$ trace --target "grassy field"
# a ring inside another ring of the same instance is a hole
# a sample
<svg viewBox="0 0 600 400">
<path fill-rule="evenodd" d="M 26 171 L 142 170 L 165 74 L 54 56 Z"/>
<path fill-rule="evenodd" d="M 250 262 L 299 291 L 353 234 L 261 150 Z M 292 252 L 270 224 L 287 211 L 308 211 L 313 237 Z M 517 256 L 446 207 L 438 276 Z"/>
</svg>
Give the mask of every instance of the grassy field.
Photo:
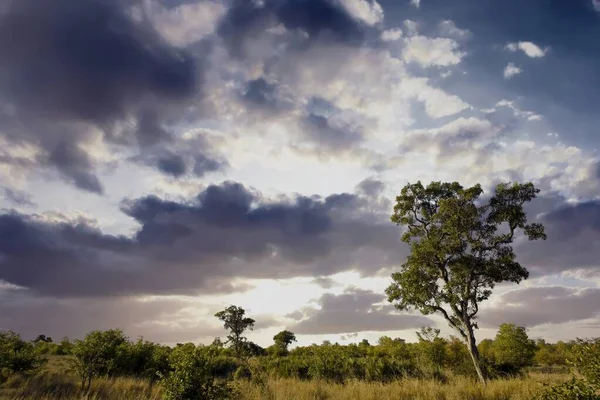
<svg viewBox="0 0 600 400">
<path fill-rule="evenodd" d="M 485 387 L 472 380 L 461 377 L 452 377 L 446 385 L 432 380 L 403 379 L 389 384 L 374 384 L 363 382 L 349 382 L 343 385 L 331 384 L 316 381 L 308 382 L 296 380 L 269 380 L 266 390 L 246 381 L 237 382 L 240 400 L 320 400 L 329 399 L 352 400 L 409 400 L 530 400 L 543 388 L 542 383 L 560 383 L 569 377 L 565 374 L 548 374 L 532 373 L 523 378 L 492 381 Z M 81 399 L 78 379 L 68 370 L 67 359 L 54 360 L 38 375 L 30 378 L 14 377 L 5 382 L 0 391 L 0 400 L 77 400 Z M 159 400 L 162 395 L 160 385 L 151 386 L 148 382 L 131 379 L 118 378 L 118 379 L 99 379 L 94 381 L 88 400 Z"/>
</svg>

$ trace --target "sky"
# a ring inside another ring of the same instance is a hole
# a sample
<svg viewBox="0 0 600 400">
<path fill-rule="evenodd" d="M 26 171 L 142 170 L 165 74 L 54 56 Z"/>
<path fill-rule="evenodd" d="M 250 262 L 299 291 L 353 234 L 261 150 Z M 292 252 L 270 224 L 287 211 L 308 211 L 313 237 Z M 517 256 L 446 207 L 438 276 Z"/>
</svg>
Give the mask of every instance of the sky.
<svg viewBox="0 0 600 400">
<path fill-rule="evenodd" d="M 56 0 L 42 10 L 36 0 L 0 0 L 0 330 L 11 329 L 30 339 L 38 335 L 80 338 L 95 329 L 122 328 L 127 335 L 170 344 L 185 342 L 208 343 L 227 334 L 213 314 L 233 303 L 244 308 L 257 325 L 247 337 L 262 346 L 270 346 L 274 334 L 286 328 L 296 333 L 300 345 L 329 341 L 347 343 L 387 336 L 413 341 L 420 326 L 436 326 L 447 336 L 453 333 L 440 316 L 396 311 L 383 295 L 391 274 L 405 261 L 409 248 L 399 240 L 403 230 L 389 221 L 395 197 L 406 183 L 456 180 L 465 186 L 480 183 L 488 195 L 500 181 L 532 181 L 542 192 L 527 208 L 529 219 L 546 225 L 547 241 L 514 243 L 518 259 L 531 273 L 522 284 L 502 284 L 480 309 L 478 338 L 491 338 L 503 321 L 527 327 L 530 335 L 553 341 L 600 335 L 600 154 L 600 90 L 600 3 L 596 0 L 93 0 Z"/>
</svg>

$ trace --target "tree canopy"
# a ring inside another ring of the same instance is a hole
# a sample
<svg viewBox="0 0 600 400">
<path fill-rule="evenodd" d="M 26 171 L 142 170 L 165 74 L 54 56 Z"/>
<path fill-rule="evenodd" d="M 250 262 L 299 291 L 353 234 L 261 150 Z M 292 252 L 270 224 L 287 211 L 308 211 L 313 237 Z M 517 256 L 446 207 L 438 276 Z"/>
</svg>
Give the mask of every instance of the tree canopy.
<svg viewBox="0 0 600 400">
<path fill-rule="evenodd" d="M 391 219 L 394 223 L 407 227 L 401 239 L 409 244 L 411 252 L 399 271 L 392 274 L 393 283 L 385 290 L 389 301 L 402 310 L 415 309 L 424 314 L 440 313 L 467 343 L 476 369 L 481 380 L 486 381 L 479 364 L 479 357 L 473 331 L 478 328 L 476 320 L 480 303 L 489 298 L 495 285 L 502 282 L 520 282 L 528 277 L 528 271 L 516 261 L 516 256 L 511 245 L 521 231 L 529 240 L 546 239 L 543 224 L 528 222 L 523 206 L 534 199 L 539 192 L 532 183 L 504 183 L 497 185 L 493 196 L 486 202 L 482 201 L 483 188 L 478 184 L 466 189 L 457 182 L 447 183 L 433 182 L 426 187 L 418 183 L 405 185 L 397 199 Z"/>
</svg>

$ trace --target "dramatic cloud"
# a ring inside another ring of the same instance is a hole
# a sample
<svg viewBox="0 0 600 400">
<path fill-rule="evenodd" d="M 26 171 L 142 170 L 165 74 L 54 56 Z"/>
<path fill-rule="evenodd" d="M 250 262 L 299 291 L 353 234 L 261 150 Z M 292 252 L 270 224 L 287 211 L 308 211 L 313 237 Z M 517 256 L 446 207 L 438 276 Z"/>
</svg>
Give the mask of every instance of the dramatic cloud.
<svg viewBox="0 0 600 400">
<path fill-rule="evenodd" d="M 596 305 L 600 302 L 600 288 L 589 288 L 581 289 L 553 286 L 551 287 L 535 287 L 513 290 L 502 295 L 499 302 L 491 309 L 486 310 L 481 317 L 482 327 L 496 327 L 502 323 L 508 322 L 527 327 L 532 327 L 545 324 L 557 324 L 582 320 L 599 317 L 599 312 Z"/>
<path fill-rule="evenodd" d="M 337 334 L 370 331 L 388 331 L 408 329 L 412 329 L 427 325 L 434 325 L 433 321 L 428 318 L 416 315 L 400 314 L 394 312 L 394 307 L 388 304 L 379 304 L 385 302 L 385 296 L 366 290 L 353 288 L 339 295 L 329 294 L 324 295 L 317 301 L 319 308 L 307 307 L 288 316 L 297 319 L 301 319 L 301 321 L 289 328 L 295 333 L 312 335 L 319 334 Z"/>
<path fill-rule="evenodd" d="M 169 139 L 162 122 L 178 104 L 194 96 L 201 82 L 197 73 L 197 61 L 188 53 L 165 43 L 146 20 L 135 20 L 119 1 L 88 1 L 60 0 L 53 2 L 52 7 L 41 9 L 36 1 L 25 0 L 4 4 L 0 19 L 0 131 L 14 147 L 26 144 L 38 148 L 33 163 L 52 166 L 67 180 L 84 190 L 102 194 L 103 188 L 95 172 L 95 160 L 104 149 L 105 142 L 116 144 L 137 143 L 143 146 Z"/>
<path fill-rule="evenodd" d="M 305 299 L 320 298 L 318 305 L 299 311 L 298 328 L 306 333 L 323 334 L 412 327 L 419 322 L 409 315 L 398 315 L 375 294 L 365 289 L 406 259 L 408 247 L 398 241 L 402 230 L 388 221 L 395 196 L 406 182 L 440 180 L 483 185 L 486 190 L 506 180 L 533 181 L 543 192 L 527 209 L 530 219 L 546 224 L 548 241 L 529 243 L 519 236 L 514 247 L 533 277 L 563 286 L 565 303 L 581 301 L 581 318 L 596 294 L 567 288 L 574 277 L 592 287 L 598 280 L 598 202 L 600 187 L 597 137 L 599 93 L 597 38 L 600 34 L 596 1 L 571 3 L 509 0 L 502 2 L 461 0 L 442 2 L 353 0 L 58 0 L 41 9 L 35 0 L 0 0 L 0 287 L 3 294 L 0 323 L 34 335 L 40 315 L 61 315 L 46 325 L 54 336 L 75 333 L 115 324 L 157 340 L 204 340 L 213 334 L 211 326 L 204 329 L 190 316 L 198 311 L 194 299 L 214 304 L 245 293 L 249 285 L 310 291 Z M 282 307 L 256 302 L 251 314 L 264 316 L 269 329 L 279 328 L 274 320 L 302 307 L 301 301 Z M 350 283 L 331 275 L 353 270 L 358 288 L 342 294 L 320 296 Z M 502 298 L 517 320 L 531 320 L 518 301 Z M 148 316 L 145 300 L 157 308 L 159 317 Z M 100 315 L 104 325 L 83 316 L 84 311 Z M 542 318 L 556 324 L 564 320 L 542 312 Z M 80 300 L 82 312 L 71 311 Z"/>
<path fill-rule="evenodd" d="M 534 43 L 530 42 L 520 42 L 516 43 L 509 43 L 504 47 L 508 50 L 512 52 L 519 50 L 523 51 L 528 57 L 533 58 L 540 58 L 545 56 L 548 50 L 549 49 L 542 49 Z"/>
<path fill-rule="evenodd" d="M 536 243 L 524 244 L 517 248 L 518 254 L 526 265 L 530 265 L 533 272 L 537 275 L 543 275 L 568 271 L 574 271 L 581 270 L 584 275 L 597 276 L 600 256 L 597 245 L 600 240 L 600 203 L 595 201 L 572 204 L 566 204 L 547 211 L 541 218 L 541 222 L 546 226 L 548 237 L 547 241 Z"/>
<path fill-rule="evenodd" d="M 300 196 L 276 201 L 266 201 L 257 193 L 235 183 L 226 183 L 220 186 L 212 185 L 188 203 L 168 201 L 153 196 L 125 202 L 123 211 L 141 225 L 133 238 L 107 235 L 85 222 L 54 222 L 14 213 L 0 216 L 0 277 L 9 283 L 28 288 L 37 293 L 56 296 L 93 296 L 176 293 L 223 292 L 235 290 L 229 283 L 234 278 L 288 278 L 298 276 L 324 276 L 351 269 L 369 273 L 400 263 L 406 253 L 406 247 L 398 243 L 398 228 L 389 223 L 372 204 L 372 199 L 356 194 L 331 195 L 325 198 Z M 373 181 L 363 184 L 366 189 L 375 190 Z"/>
</svg>

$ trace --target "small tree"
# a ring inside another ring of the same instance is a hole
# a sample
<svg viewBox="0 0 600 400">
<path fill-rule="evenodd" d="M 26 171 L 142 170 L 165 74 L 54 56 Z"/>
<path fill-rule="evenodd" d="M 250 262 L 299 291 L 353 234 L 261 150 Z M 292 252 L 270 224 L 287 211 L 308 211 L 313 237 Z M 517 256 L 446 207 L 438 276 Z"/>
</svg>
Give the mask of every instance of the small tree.
<svg viewBox="0 0 600 400">
<path fill-rule="evenodd" d="M 523 367 L 532 366 L 536 347 L 534 342 L 530 340 L 524 327 L 517 326 L 514 324 L 504 323 L 500 325 L 499 330 L 494 340 L 492 347 L 494 355 L 494 359 L 498 369 L 502 372 L 507 373 L 518 373 Z"/>
<path fill-rule="evenodd" d="M 51 343 L 53 342 L 51 337 L 48 337 L 42 334 L 39 334 L 33 341 L 33 343 L 45 342 L 46 343 Z"/>
<path fill-rule="evenodd" d="M 284 353 L 288 353 L 288 348 L 292 343 L 297 341 L 295 334 L 287 330 L 283 330 L 275 335 L 273 338 L 276 347 Z"/>
<path fill-rule="evenodd" d="M 42 366 L 45 361 L 43 357 L 36 351 L 32 343 L 24 341 L 17 333 L 10 331 L 0 332 L 0 382 L 5 378 L 13 374 L 22 374 L 26 375 L 36 372 Z"/>
<path fill-rule="evenodd" d="M 166 375 L 170 369 L 169 362 L 170 348 L 165 346 L 143 340 L 141 337 L 136 343 L 132 343 L 128 348 L 127 353 L 127 374 L 146 379 L 150 382 L 151 386 L 162 376 Z"/>
<path fill-rule="evenodd" d="M 518 263 L 511 245 L 518 231 L 522 230 L 530 240 L 545 239 L 544 227 L 539 223 L 528 224 L 523 205 L 534 199 L 539 191 L 532 183 L 499 184 L 493 197 L 486 203 L 482 204 L 479 199 L 484 192 L 479 184 L 465 190 L 458 182 L 450 183 L 433 182 L 426 187 L 419 183 L 406 185 L 397 197 L 391 221 L 407 227 L 401 239 L 410 245 L 411 251 L 406 262 L 401 266 L 400 271 L 392 274 L 393 283 L 385 290 L 389 301 L 402 310 L 415 308 L 424 314 L 440 313 L 467 344 L 477 374 L 481 382 L 486 383 L 481 366 L 474 330 L 478 328 L 476 318 L 480 303 L 489 298 L 496 284 L 507 281 L 517 283 L 528 277 L 528 271 Z"/>
<path fill-rule="evenodd" d="M 128 339 L 121 330 L 117 329 L 103 331 L 93 331 L 86 335 L 85 340 L 76 340 L 72 350 L 74 368 L 81 379 L 81 390 L 86 393 L 88 392 L 93 378 L 100 376 L 109 376 L 118 374 L 126 363 L 126 358 L 128 351 Z"/>
<path fill-rule="evenodd" d="M 246 330 L 254 328 L 255 320 L 245 316 L 245 311 L 243 308 L 233 305 L 232 305 L 214 315 L 224 323 L 224 328 L 230 331 L 226 342 L 233 348 L 235 356 L 240 359 L 246 355 L 247 346 L 245 346 L 246 339 L 243 335 Z"/>
<path fill-rule="evenodd" d="M 165 400 L 225 400 L 238 398 L 235 389 L 226 381 L 218 379 L 214 376 L 213 371 L 218 354 L 218 348 L 211 346 L 195 346 L 191 343 L 179 346 L 173 350 L 169 358 L 171 369 L 169 375 L 165 377 L 163 383 Z"/>
<path fill-rule="evenodd" d="M 419 345 L 420 352 L 426 363 L 440 371 L 446 362 L 447 356 L 447 351 L 446 347 L 447 343 L 444 339 L 440 337 L 440 330 L 430 327 L 422 327 L 416 334 L 419 340 L 418 347 Z"/>
</svg>

